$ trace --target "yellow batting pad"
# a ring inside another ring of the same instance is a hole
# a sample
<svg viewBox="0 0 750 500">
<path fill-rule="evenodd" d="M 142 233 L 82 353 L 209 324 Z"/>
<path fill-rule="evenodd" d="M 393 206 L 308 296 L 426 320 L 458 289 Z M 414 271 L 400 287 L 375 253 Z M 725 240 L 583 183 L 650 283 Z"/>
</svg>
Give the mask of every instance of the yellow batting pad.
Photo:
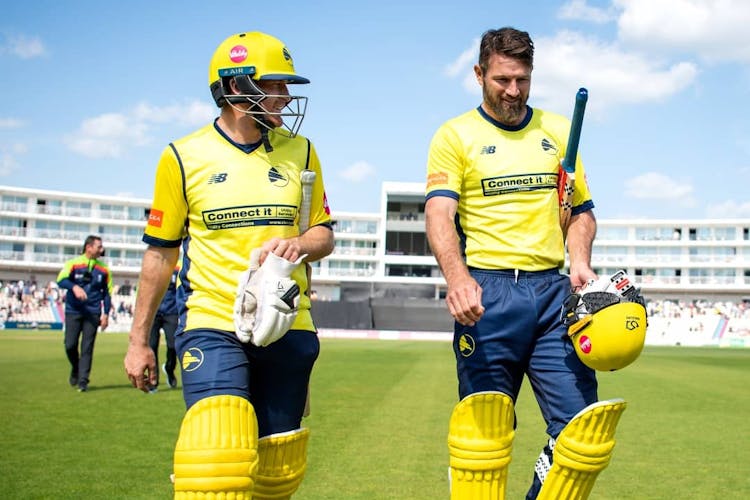
<svg viewBox="0 0 750 500">
<path fill-rule="evenodd" d="M 451 500 L 504 499 L 508 465 L 511 460 L 512 443 L 514 438 L 514 407 L 512 399 L 506 394 L 499 392 L 481 392 L 466 397 L 455 406 L 450 419 L 448 442 L 450 460 Z"/>
<path fill-rule="evenodd" d="M 176 500 L 184 500 L 201 498 L 251 500 L 254 484 L 253 478 L 258 466 L 258 432 L 255 412 L 252 406 L 246 399 L 235 396 L 221 395 L 200 400 L 188 410 L 183 420 L 174 455 L 174 487 Z"/>
<path fill-rule="evenodd" d="M 310 432 L 308 428 L 301 428 L 293 431 L 265 436 L 259 439 L 258 443 L 259 465 L 253 499 L 289 499 L 302 482 L 306 469 L 307 444 Z"/>
<path fill-rule="evenodd" d="M 627 404 L 622 398 L 597 402 L 588 406 L 580 412 L 567 424 L 558 437 L 554 446 L 552 466 L 545 480 L 537 500 L 582 500 L 588 498 L 598 475 L 609 463 L 615 443 L 614 434 L 621 415 Z"/>
</svg>

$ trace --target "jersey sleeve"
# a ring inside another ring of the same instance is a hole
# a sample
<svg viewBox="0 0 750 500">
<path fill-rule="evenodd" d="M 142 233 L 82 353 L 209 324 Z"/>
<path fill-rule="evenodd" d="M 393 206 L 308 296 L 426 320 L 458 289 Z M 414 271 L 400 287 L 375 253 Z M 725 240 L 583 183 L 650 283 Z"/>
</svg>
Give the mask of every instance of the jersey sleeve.
<svg viewBox="0 0 750 500">
<path fill-rule="evenodd" d="M 578 214 L 594 208 L 592 196 L 587 183 L 586 174 L 583 164 L 579 155 L 576 162 L 576 174 L 574 186 L 573 205 L 572 214 Z"/>
<path fill-rule="evenodd" d="M 429 148 L 427 167 L 426 198 L 428 199 L 434 196 L 446 196 L 458 200 L 463 178 L 463 162 L 457 135 L 453 129 L 444 125 L 434 135 Z"/>
<path fill-rule="evenodd" d="M 330 210 L 325 191 L 321 165 L 314 147 L 311 142 L 308 161 L 308 168 L 316 173 L 316 178 L 313 185 L 310 212 L 310 227 L 317 225 L 331 225 L 331 219 Z"/>
<path fill-rule="evenodd" d="M 113 279 L 110 269 L 105 265 L 107 272 L 107 282 L 103 289 L 103 309 L 105 314 L 109 314 L 111 310 L 112 306 Z"/>
<path fill-rule="evenodd" d="M 65 289 L 70 289 L 74 284 L 69 278 L 71 270 L 73 263 L 73 259 L 69 259 L 71 260 L 66 261 L 57 276 L 56 281 L 58 285 Z"/>
<path fill-rule="evenodd" d="M 150 245 L 171 248 L 179 246 L 183 236 L 187 214 L 187 205 L 184 192 L 184 177 L 183 172 L 176 149 L 171 143 L 163 152 L 157 166 L 155 179 L 153 200 L 143 238 L 144 242 Z"/>
<path fill-rule="evenodd" d="M 111 270 L 106 264 L 105 267 L 106 271 L 107 269 L 107 279 L 106 290 L 105 290 L 107 295 L 111 296 L 113 293 L 114 283 L 112 275 Z"/>
<path fill-rule="evenodd" d="M 594 208 L 592 196 L 587 183 L 585 170 L 579 149 L 576 159 L 574 190 L 572 204 L 572 214 L 576 215 Z M 560 168 L 562 168 L 563 159 L 567 150 L 567 145 L 571 124 L 570 120 L 559 115 L 553 129 L 547 131 L 552 134 L 555 139 L 561 146 L 558 156 L 560 164 Z"/>
</svg>

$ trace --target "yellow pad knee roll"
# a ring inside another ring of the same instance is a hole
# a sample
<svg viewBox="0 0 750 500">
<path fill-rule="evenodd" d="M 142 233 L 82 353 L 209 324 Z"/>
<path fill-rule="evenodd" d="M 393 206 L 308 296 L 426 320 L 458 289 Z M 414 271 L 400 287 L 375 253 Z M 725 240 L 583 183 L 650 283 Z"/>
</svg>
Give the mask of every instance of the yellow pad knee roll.
<svg viewBox="0 0 750 500">
<path fill-rule="evenodd" d="M 566 425 L 555 442 L 552 466 L 545 480 L 537 500 L 582 500 L 588 498 L 598 475 L 609 463 L 615 443 L 614 434 L 621 415 L 627 405 L 622 398 L 597 402 L 583 409 Z"/>
<path fill-rule="evenodd" d="M 293 431 L 265 436 L 259 439 L 258 443 L 259 465 L 253 499 L 288 499 L 297 490 L 303 479 L 306 468 L 307 445 L 310 432 L 308 428 L 302 428 Z"/>
<path fill-rule="evenodd" d="M 251 404 L 245 399 L 237 396 L 221 395 L 203 399 L 194 404 L 187 412 L 183 420 L 174 454 L 175 500 L 202 499 L 222 499 L 251 500 L 258 463 L 258 432 L 255 412 Z"/>
<path fill-rule="evenodd" d="M 514 408 L 512 399 L 506 394 L 499 392 L 483 392 L 470 395 L 459 402 L 454 409 L 450 420 L 448 442 L 450 460 L 451 500 L 501 499 L 505 497 L 508 465 L 511 460 L 512 443 L 514 436 Z"/>
</svg>

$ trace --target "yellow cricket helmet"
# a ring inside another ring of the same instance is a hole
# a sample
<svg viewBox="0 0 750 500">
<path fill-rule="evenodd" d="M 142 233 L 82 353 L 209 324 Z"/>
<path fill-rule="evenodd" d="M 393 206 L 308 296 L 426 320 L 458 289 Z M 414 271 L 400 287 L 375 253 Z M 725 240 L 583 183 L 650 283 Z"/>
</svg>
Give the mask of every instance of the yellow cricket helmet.
<svg viewBox="0 0 750 500">
<path fill-rule="evenodd" d="M 218 47 L 214 53 L 209 66 L 208 82 L 217 105 L 221 106 L 226 93 L 223 85 L 224 79 L 241 75 L 246 75 L 255 80 L 280 80 L 290 83 L 307 84 L 309 80 L 296 74 L 291 54 L 285 45 L 278 39 L 270 35 L 258 31 L 234 34 L 223 41 Z"/>
<path fill-rule="evenodd" d="M 574 348 L 582 362 L 590 368 L 601 371 L 612 371 L 621 369 L 629 365 L 639 357 L 644 345 L 647 325 L 646 310 L 642 304 L 635 302 L 618 302 L 591 314 L 586 315 L 571 325 L 568 333 L 572 341 Z"/>
<path fill-rule="evenodd" d="M 290 136 L 295 136 L 300 127 L 306 111 L 307 97 L 292 95 L 273 95 L 265 93 L 256 83 L 265 80 L 281 81 L 287 84 L 307 84 L 310 80 L 296 74 L 292 57 L 290 52 L 283 42 L 272 36 L 258 31 L 234 34 L 223 41 L 214 52 L 209 65 L 208 80 L 212 95 L 217 106 L 221 107 L 228 103 L 254 119 L 262 126 L 269 130 L 273 128 L 263 116 L 273 115 L 289 119 L 290 125 L 285 122 L 283 126 L 288 130 Z M 263 105 L 263 100 L 274 97 L 281 98 L 289 102 L 281 112 L 272 111 Z M 230 90 L 229 81 L 233 79 L 241 93 L 235 94 Z M 250 106 L 240 108 L 233 105 L 250 103 Z"/>
<path fill-rule="evenodd" d="M 622 369 L 636 360 L 642 351 L 645 341 L 647 322 L 645 301 L 638 288 L 634 286 L 625 272 L 621 270 L 610 277 L 590 281 L 581 293 L 571 294 L 563 305 L 562 320 L 568 328 L 568 334 L 578 356 L 585 365 L 598 371 L 612 371 Z"/>
</svg>

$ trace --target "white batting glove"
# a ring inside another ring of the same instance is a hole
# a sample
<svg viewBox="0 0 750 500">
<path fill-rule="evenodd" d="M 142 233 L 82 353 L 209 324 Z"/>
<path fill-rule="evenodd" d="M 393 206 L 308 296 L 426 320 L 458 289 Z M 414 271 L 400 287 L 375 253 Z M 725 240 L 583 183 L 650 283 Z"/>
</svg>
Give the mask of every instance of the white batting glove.
<svg viewBox="0 0 750 500">
<path fill-rule="evenodd" d="M 270 253 L 261 267 L 257 267 L 261 249 L 256 249 L 251 253 L 249 269 L 240 275 L 236 296 L 234 313 L 235 333 L 243 343 L 251 342 L 257 346 L 266 346 L 283 337 L 296 319 L 300 290 L 296 282 L 290 278 L 292 272 L 302 261 L 306 255 L 301 256 L 297 261 L 292 262 Z"/>
<path fill-rule="evenodd" d="M 259 285 L 257 274 L 259 266 L 260 249 L 257 248 L 251 251 L 248 268 L 240 275 L 235 297 L 234 314 L 235 333 L 241 342 L 246 343 L 250 342 L 257 308 L 257 297 L 259 293 L 258 289 Z"/>
</svg>

